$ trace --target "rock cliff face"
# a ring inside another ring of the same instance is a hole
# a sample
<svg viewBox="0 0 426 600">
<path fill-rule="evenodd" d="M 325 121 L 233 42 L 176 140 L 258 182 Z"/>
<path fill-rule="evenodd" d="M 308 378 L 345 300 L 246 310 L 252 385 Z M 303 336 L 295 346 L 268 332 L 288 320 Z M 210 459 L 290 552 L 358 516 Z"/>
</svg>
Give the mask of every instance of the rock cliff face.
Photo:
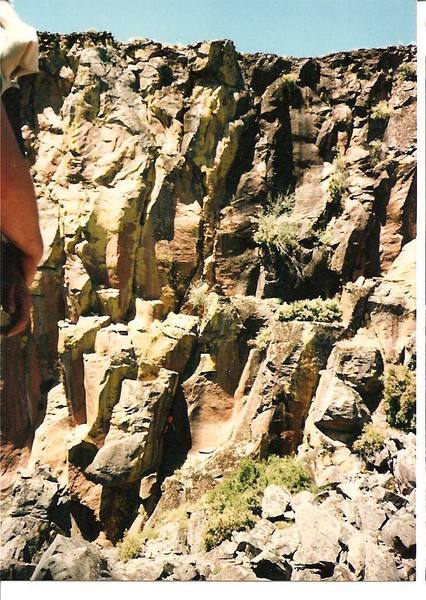
<svg viewBox="0 0 426 600">
<path fill-rule="evenodd" d="M 19 339 L 3 340 L 2 446 L 3 492 L 2 572 L 4 577 L 70 579 L 163 579 L 408 580 L 414 578 L 414 429 L 391 421 L 384 391 L 387 373 L 395 366 L 410 374 L 415 367 L 415 200 L 416 137 L 415 47 L 402 47 L 341 53 L 313 60 L 238 54 L 231 41 L 215 41 L 187 47 L 165 46 L 144 39 L 121 45 L 108 34 L 41 35 L 41 73 L 21 80 L 23 132 L 38 194 L 45 251 L 32 292 L 34 308 L 32 331 Z M 297 456 L 308 468 L 318 493 L 266 488 L 255 526 L 237 531 L 208 553 L 199 545 L 205 515 L 196 502 L 247 457 L 262 459 L 272 454 Z M 155 527 L 158 534 L 141 546 L 139 557 L 123 564 L 114 546 L 129 529 L 128 537 Z M 184 526 L 172 520 L 179 511 L 185 513 Z"/>
</svg>

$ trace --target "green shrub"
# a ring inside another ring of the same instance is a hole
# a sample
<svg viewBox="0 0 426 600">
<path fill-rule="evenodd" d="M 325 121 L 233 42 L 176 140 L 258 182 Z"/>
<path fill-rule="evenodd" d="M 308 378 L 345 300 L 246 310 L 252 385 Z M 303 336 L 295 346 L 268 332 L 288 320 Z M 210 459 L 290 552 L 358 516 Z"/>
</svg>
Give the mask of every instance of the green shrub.
<svg viewBox="0 0 426 600">
<path fill-rule="evenodd" d="M 203 502 L 206 509 L 208 522 L 203 532 L 203 542 L 206 550 L 210 550 L 223 541 L 230 538 L 233 531 L 242 530 L 253 527 L 256 521 L 256 514 L 260 509 L 264 489 L 271 484 L 284 485 L 290 493 L 311 489 L 315 487 L 314 483 L 307 468 L 302 461 L 293 457 L 280 457 L 276 455 L 270 455 L 266 460 L 243 459 L 238 469 L 215 487 L 203 496 Z"/>
<path fill-rule="evenodd" d="M 286 193 L 280 193 L 275 196 L 270 200 L 268 204 L 268 208 L 267 212 L 278 217 L 284 214 L 290 214 L 294 207 L 295 201 L 295 194 L 288 192 Z"/>
<path fill-rule="evenodd" d="M 257 349 L 261 352 L 266 350 L 271 340 L 271 334 L 272 334 L 270 326 L 263 326 L 259 331 L 255 339 L 254 344 Z"/>
<path fill-rule="evenodd" d="M 380 101 L 372 108 L 371 115 L 371 119 L 381 121 L 387 121 L 390 117 L 392 113 L 390 107 L 386 101 Z"/>
<path fill-rule="evenodd" d="M 334 204 L 341 206 L 342 200 L 348 189 L 346 170 L 346 164 L 344 160 L 340 155 L 333 162 L 333 167 L 328 180 L 328 191 L 330 199 Z"/>
<path fill-rule="evenodd" d="M 256 503 L 256 497 L 258 493 L 257 484 L 261 476 L 261 472 L 260 465 L 252 459 L 244 459 L 236 472 L 227 478 L 208 492 L 205 497 L 205 501 L 209 507 L 218 513 L 222 512 L 227 508 L 233 507 L 243 512 L 248 507 L 255 507 Z"/>
<path fill-rule="evenodd" d="M 291 493 L 297 493 L 301 491 L 314 489 L 315 486 L 311 476 L 305 464 L 299 459 L 292 457 L 280 457 L 276 455 L 270 455 L 266 461 L 265 466 L 265 472 L 264 477 L 266 481 L 266 485 L 274 484 L 283 486 Z"/>
<path fill-rule="evenodd" d="M 148 539 L 154 539 L 158 537 L 158 533 L 154 528 L 148 527 L 139 533 L 135 534 L 131 534 L 125 533 L 122 541 L 117 544 L 118 556 L 121 561 L 126 562 L 132 559 L 140 556 L 143 546 Z"/>
<path fill-rule="evenodd" d="M 414 63 L 402 63 L 398 68 L 398 76 L 403 80 L 416 81 L 417 74 L 416 71 L 416 64 Z"/>
<path fill-rule="evenodd" d="M 277 217 L 272 214 L 261 214 L 258 219 L 258 229 L 254 236 L 255 243 L 267 246 L 269 249 L 278 251 L 281 254 L 286 255 L 297 248 L 298 243 L 297 238 L 297 228 L 296 224 L 289 221 L 289 217 L 285 215 Z"/>
<path fill-rule="evenodd" d="M 342 313 L 338 303 L 335 299 L 327 299 L 318 298 L 310 300 L 300 300 L 290 303 L 285 303 L 279 308 L 278 315 L 278 320 L 283 321 L 317 321 L 329 323 L 340 321 L 342 317 Z"/>
<path fill-rule="evenodd" d="M 403 365 L 392 365 L 386 370 L 384 378 L 384 399 L 387 421 L 392 426 L 407 432 L 415 431 L 416 427 L 416 380 L 415 373 Z"/>
<path fill-rule="evenodd" d="M 260 246 L 267 248 L 270 252 L 274 252 L 286 258 L 296 271 L 299 271 L 298 259 L 299 245 L 297 236 L 298 230 L 298 225 L 290 220 L 289 214 L 293 208 L 294 202 L 294 195 L 290 194 L 281 194 L 269 203 L 267 207 L 261 211 L 260 215 L 255 219 L 258 225 L 258 228 L 254 235 L 254 241 Z"/>
<path fill-rule="evenodd" d="M 322 231 L 314 231 L 314 238 L 313 242 L 314 246 L 318 248 L 325 247 L 330 247 L 333 241 L 333 235 L 330 229 L 326 229 Z"/>
<path fill-rule="evenodd" d="M 248 510 L 242 511 L 232 507 L 226 507 L 221 513 L 217 513 L 210 517 L 208 525 L 204 532 L 204 546 L 207 551 L 211 550 L 225 540 L 230 539 L 232 532 L 249 529 L 255 525 L 255 519 L 252 513 Z"/>
<path fill-rule="evenodd" d="M 283 88 L 283 90 L 288 93 L 290 93 L 297 88 L 297 77 L 294 75 L 290 74 L 286 74 L 282 76 Z"/>
<path fill-rule="evenodd" d="M 137 535 L 126 535 L 121 542 L 117 543 L 118 557 L 122 562 L 126 562 L 132 559 L 139 557 L 143 545 L 145 541 L 139 534 Z"/>
<path fill-rule="evenodd" d="M 383 146 L 381 140 L 373 140 L 369 145 L 369 150 L 371 161 L 374 166 L 376 165 L 380 162 Z"/>
<path fill-rule="evenodd" d="M 295 201 L 295 197 L 294 193 L 286 192 L 288 193 L 279 193 L 275 195 L 268 195 L 268 198 L 266 206 L 262 208 L 261 214 L 271 216 L 278 218 L 284 215 L 289 215 L 292 211 L 294 207 Z"/>
<path fill-rule="evenodd" d="M 379 429 L 371 423 L 364 425 L 362 433 L 358 440 L 353 445 L 354 452 L 359 455 L 362 459 L 366 461 L 382 450 L 384 446 L 385 440 L 383 435 Z"/>
</svg>

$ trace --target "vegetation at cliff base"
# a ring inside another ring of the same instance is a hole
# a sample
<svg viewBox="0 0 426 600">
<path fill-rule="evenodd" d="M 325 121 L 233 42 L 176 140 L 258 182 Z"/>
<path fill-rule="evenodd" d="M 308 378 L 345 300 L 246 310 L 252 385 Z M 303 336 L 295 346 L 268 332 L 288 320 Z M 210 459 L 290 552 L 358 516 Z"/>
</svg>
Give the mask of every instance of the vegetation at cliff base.
<svg viewBox="0 0 426 600">
<path fill-rule="evenodd" d="M 159 534 L 154 528 L 147 527 L 143 531 L 133 534 L 125 533 L 122 541 L 117 544 L 118 555 L 121 561 L 126 562 L 140 556 L 143 546 L 148 539 L 156 539 Z"/>
<path fill-rule="evenodd" d="M 125 532 L 122 541 L 117 544 L 118 555 L 121 561 L 126 562 L 129 560 L 142 556 L 145 543 L 149 540 L 154 540 L 160 537 L 161 527 L 157 523 L 152 526 L 146 526 L 139 532 L 132 534 Z M 177 507 L 164 511 L 161 516 L 161 520 L 162 524 L 167 523 L 171 523 L 178 529 L 187 529 L 188 526 L 189 514 L 194 510 L 195 506 L 189 502 L 185 502 Z"/>
<path fill-rule="evenodd" d="M 369 79 L 373 75 L 373 71 L 370 65 L 366 64 L 362 64 L 359 68 L 358 72 L 358 76 L 363 79 L 365 78 Z"/>
<path fill-rule="evenodd" d="M 384 437 L 380 430 L 372 424 L 368 424 L 364 425 L 362 433 L 353 445 L 353 451 L 363 459 L 367 461 L 383 449 L 385 441 Z"/>
<path fill-rule="evenodd" d="M 309 300 L 300 300 L 290 303 L 285 303 L 278 309 L 277 317 L 279 321 L 314 321 L 330 323 L 339 322 L 343 316 L 337 300 L 332 298 L 328 299 L 317 298 Z"/>
<path fill-rule="evenodd" d="M 387 368 L 384 378 L 384 399 L 387 422 L 392 426 L 400 429 L 406 432 L 415 432 L 416 426 L 416 377 L 414 372 L 404 365 L 392 365 Z"/>
<path fill-rule="evenodd" d="M 214 488 L 205 494 L 203 499 L 207 512 L 207 524 L 203 533 L 203 540 L 205 549 L 210 550 L 226 539 L 229 539 L 233 531 L 243 530 L 254 526 L 256 519 L 256 515 L 260 513 L 261 502 L 264 489 L 271 484 L 282 485 L 291 493 L 296 493 L 300 491 L 314 489 L 315 485 L 307 468 L 303 462 L 293 457 L 280 457 L 276 455 L 271 455 L 267 459 L 258 461 L 250 458 L 244 459 L 237 470 Z"/>
</svg>

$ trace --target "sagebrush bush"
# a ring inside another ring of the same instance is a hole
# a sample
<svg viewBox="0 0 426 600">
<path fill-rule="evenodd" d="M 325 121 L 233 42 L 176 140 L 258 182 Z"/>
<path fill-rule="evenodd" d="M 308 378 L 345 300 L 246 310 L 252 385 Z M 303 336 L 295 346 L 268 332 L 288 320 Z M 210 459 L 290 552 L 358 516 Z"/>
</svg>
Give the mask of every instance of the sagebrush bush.
<svg viewBox="0 0 426 600">
<path fill-rule="evenodd" d="M 259 331 L 255 339 L 254 344 L 257 349 L 261 352 L 265 351 L 270 343 L 272 334 L 270 326 L 263 326 Z"/>
<path fill-rule="evenodd" d="M 270 455 L 266 461 L 264 467 L 264 481 L 263 488 L 270 484 L 283 485 L 291 494 L 306 490 L 312 490 L 317 489 L 306 465 L 299 459 L 292 457 L 280 457 L 277 455 Z"/>
<path fill-rule="evenodd" d="M 271 198 L 268 204 L 267 212 L 278 217 L 284 214 L 289 214 L 293 210 L 295 202 L 295 194 L 288 192 L 286 193 L 280 193 Z"/>
<path fill-rule="evenodd" d="M 255 220 L 258 226 L 257 230 L 254 235 L 254 241 L 260 246 L 266 248 L 271 252 L 285 257 L 290 265 L 297 271 L 299 270 L 298 258 L 299 246 L 297 234 L 299 228 L 297 224 L 291 221 L 289 215 L 294 205 L 294 194 L 281 194 L 271 201 Z"/>
<path fill-rule="evenodd" d="M 406 432 L 415 431 L 416 427 L 416 377 L 414 372 L 404 365 L 392 365 L 386 369 L 384 377 L 384 402 L 387 420 L 390 425 Z"/>
<path fill-rule="evenodd" d="M 379 429 L 371 423 L 364 425 L 361 436 L 355 442 L 353 445 L 353 451 L 360 456 L 363 460 L 367 461 L 383 449 L 385 442 L 385 438 Z"/>
<path fill-rule="evenodd" d="M 416 67 L 415 63 L 402 63 L 398 68 L 398 73 L 399 77 L 403 80 L 416 81 L 417 75 Z"/>
<path fill-rule="evenodd" d="M 297 227 L 295 223 L 290 222 L 288 215 L 282 215 L 278 217 L 272 214 L 264 214 L 259 215 L 258 222 L 258 229 L 254 236 L 254 240 L 260 245 L 265 245 L 270 249 L 275 250 L 284 255 L 297 248 L 298 243 L 297 236 Z"/>
<path fill-rule="evenodd" d="M 391 109 L 386 101 L 382 100 L 373 107 L 370 115 L 372 120 L 385 121 L 389 119 L 392 113 Z"/>
<path fill-rule="evenodd" d="M 195 506 L 193 503 L 186 502 L 176 507 L 171 509 L 167 511 L 162 514 L 162 518 L 163 522 L 171 522 L 175 523 L 177 527 L 183 528 L 187 528 L 189 519 L 189 514 L 194 510 Z M 174 476 L 178 476 L 179 472 L 178 470 L 174 471 Z"/>
<path fill-rule="evenodd" d="M 337 156 L 333 162 L 333 166 L 328 181 L 328 191 L 331 201 L 335 204 L 341 206 L 343 198 L 348 189 L 346 169 L 346 164 L 344 160 L 341 156 Z"/>
<path fill-rule="evenodd" d="M 158 532 L 153 528 L 148 527 L 139 533 L 133 534 L 125 533 L 121 542 L 118 542 L 117 547 L 119 558 L 123 563 L 140 556 L 143 546 L 148 539 L 154 539 L 158 537 Z"/>
<path fill-rule="evenodd" d="M 283 88 L 285 92 L 290 93 L 297 87 L 297 77 L 294 75 L 290 74 L 286 74 L 282 76 Z"/>
<path fill-rule="evenodd" d="M 279 309 L 277 315 L 279 321 L 316 321 L 330 323 L 341 321 L 342 316 L 342 312 L 337 301 L 333 298 L 327 299 L 318 298 L 309 300 L 300 300 L 290 303 L 284 303 Z"/>
<path fill-rule="evenodd" d="M 313 241 L 314 246 L 318 248 L 325 247 L 330 247 L 333 241 L 333 235 L 331 229 L 326 229 L 322 231 L 313 231 L 314 236 Z"/>
<path fill-rule="evenodd" d="M 145 541 L 146 540 L 138 535 L 126 535 L 121 542 L 117 543 L 118 557 L 122 562 L 126 562 L 132 559 L 139 557 L 142 547 Z"/>
<path fill-rule="evenodd" d="M 203 538 L 204 548 L 208 551 L 212 549 L 226 539 L 230 539 L 232 532 L 244 530 L 254 527 L 256 519 L 252 512 L 246 507 L 236 507 L 231 505 L 226 507 L 220 512 L 214 511 L 209 517 L 208 524 L 203 533 Z"/>
<path fill-rule="evenodd" d="M 272 455 L 264 460 L 244 459 L 237 470 L 214 488 L 204 495 L 203 501 L 207 511 L 208 522 L 203 533 L 203 540 L 205 548 L 209 550 L 231 536 L 232 531 L 250 528 L 256 523 L 256 514 L 259 513 L 264 489 L 271 484 L 283 485 L 291 494 L 304 490 L 315 489 L 315 485 L 305 464 L 294 457 L 280 457 L 276 455 Z"/>
</svg>

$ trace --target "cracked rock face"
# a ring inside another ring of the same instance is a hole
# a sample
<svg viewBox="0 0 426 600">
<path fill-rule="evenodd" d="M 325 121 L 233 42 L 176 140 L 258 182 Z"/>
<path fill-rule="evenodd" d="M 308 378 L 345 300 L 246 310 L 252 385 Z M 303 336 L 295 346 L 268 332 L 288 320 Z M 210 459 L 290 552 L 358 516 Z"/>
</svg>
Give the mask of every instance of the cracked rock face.
<svg viewBox="0 0 426 600">
<path fill-rule="evenodd" d="M 404 581 L 415 579 L 415 434 L 389 425 L 384 398 L 384 376 L 394 364 L 415 370 L 416 100 L 414 46 L 362 50 L 309 59 L 239 54 L 230 40 L 206 42 L 186 47 L 162 45 L 143 39 L 123 45 L 106 33 L 61 35 L 41 34 L 41 73 L 21 79 L 22 130 L 38 195 L 45 252 L 32 288 L 34 310 L 32 330 L 18 339 L 3 339 L 1 426 L 4 515 L 2 526 L 2 578 L 28 579 Z M 297 455 L 308 467 L 318 489 L 296 493 L 276 484 L 265 487 L 254 526 L 233 532 L 212 550 L 202 548 L 207 515 L 198 500 L 248 457 L 263 458 L 271 454 Z M 128 530 L 130 536 L 151 532 L 136 557 L 124 563 L 115 546 Z M 362 456 L 355 449 L 367 424 L 382 433 L 381 445 Z M 317 299 L 322 309 L 310 316 L 300 309 L 281 319 L 282 304 Z M 339 317 L 324 318 L 324 299 L 334 298 Z"/>
</svg>

